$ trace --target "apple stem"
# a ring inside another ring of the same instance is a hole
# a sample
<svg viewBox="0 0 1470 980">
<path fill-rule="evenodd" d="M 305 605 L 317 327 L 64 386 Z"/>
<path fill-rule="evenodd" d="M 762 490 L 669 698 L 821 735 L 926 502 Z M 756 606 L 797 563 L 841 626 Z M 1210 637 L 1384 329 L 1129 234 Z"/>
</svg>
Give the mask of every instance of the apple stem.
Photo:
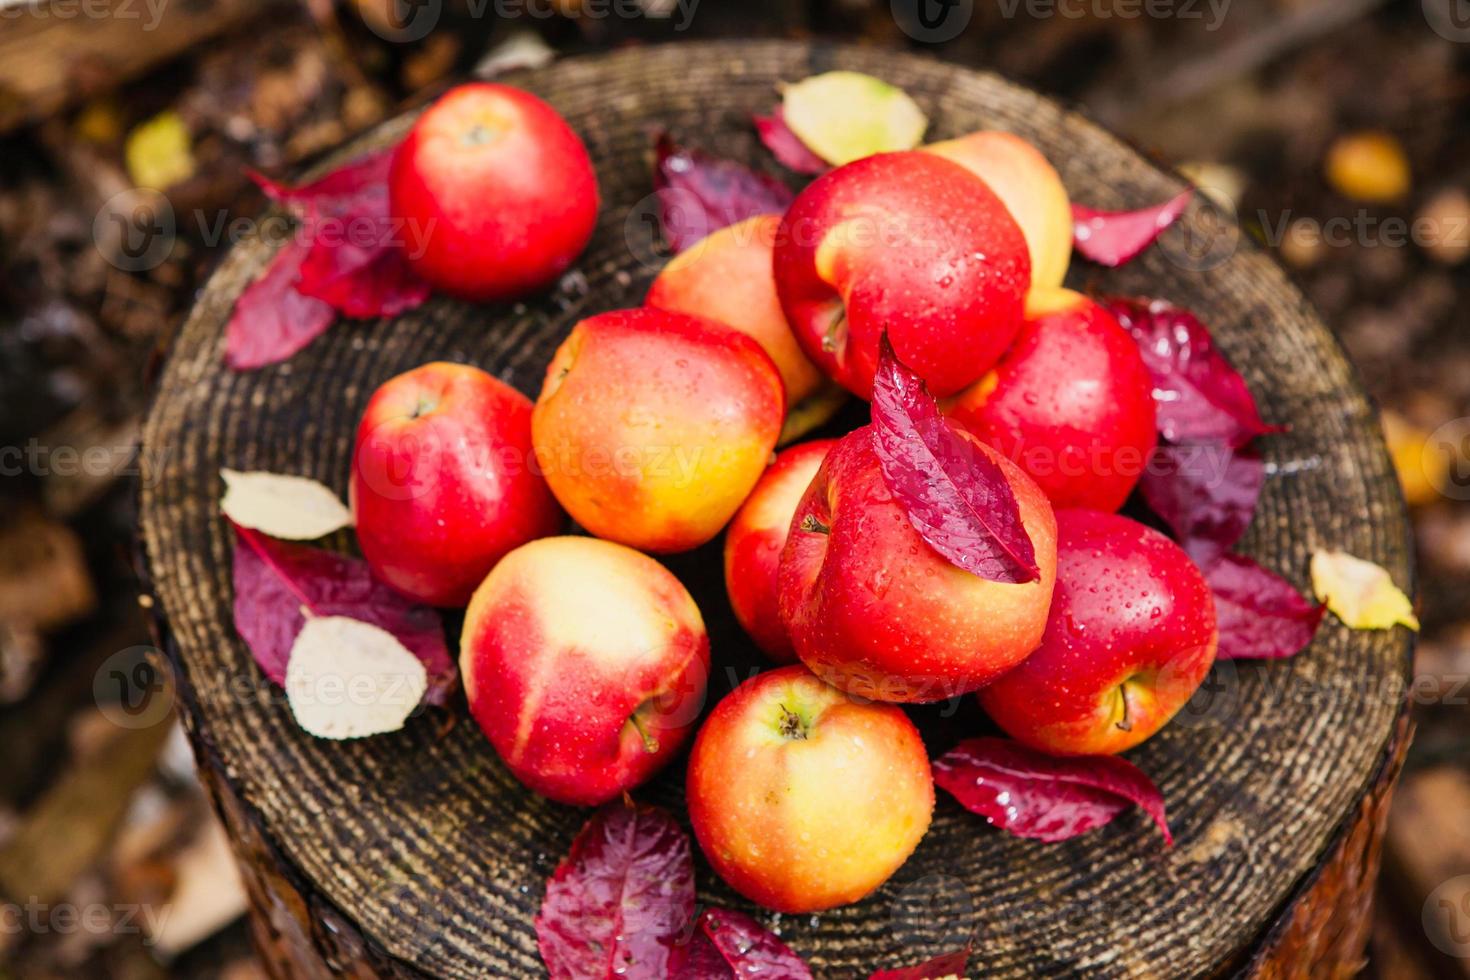
<svg viewBox="0 0 1470 980">
<path fill-rule="evenodd" d="M 645 750 L 652 755 L 659 750 L 659 741 L 645 730 L 640 722 L 636 712 L 629 720 L 642 739 Z"/>
<path fill-rule="evenodd" d="M 1116 726 L 1123 731 L 1131 731 L 1133 727 L 1129 718 L 1129 707 L 1126 692 L 1126 684 L 1119 684 L 1119 696 L 1121 704 L 1121 718 L 1116 722 Z"/>
<path fill-rule="evenodd" d="M 821 345 L 824 352 L 836 354 L 846 342 L 847 315 L 845 307 L 840 307 L 831 320 L 822 338 Z"/>
<path fill-rule="evenodd" d="M 829 525 L 823 523 L 814 514 L 808 514 L 803 519 L 798 528 L 804 532 L 825 534 L 829 534 L 831 529 Z"/>
</svg>

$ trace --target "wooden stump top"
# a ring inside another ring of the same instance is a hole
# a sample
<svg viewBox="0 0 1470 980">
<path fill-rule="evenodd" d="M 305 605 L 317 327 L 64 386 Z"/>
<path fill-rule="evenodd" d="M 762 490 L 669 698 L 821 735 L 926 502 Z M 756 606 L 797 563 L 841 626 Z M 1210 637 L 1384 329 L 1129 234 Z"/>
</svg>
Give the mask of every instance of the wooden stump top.
<svg viewBox="0 0 1470 980">
<path fill-rule="evenodd" d="M 866 71 L 906 88 L 931 115 L 931 139 L 1002 127 L 1030 138 L 1053 160 L 1076 199 L 1103 208 L 1141 206 L 1175 193 L 1183 184 L 1077 114 L 994 76 L 910 55 L 788 41 L 675 45 L 574 59 L 509 79 L 547 98 L 588 142 L 605 197 L 595 240 L 574 271 L 552 294 L 512 306 L 471 306 L 439 298 L 401 319 L 339 324 L 288 363 L 244 374 L 223 366 L 223 329 L 236 296 L 270 257 L 261 241 L 239 244 L 205 289 L 170 355 L 144 435 L 148 452 L 163 463 L 141 490 L 141 523 L 149 573 L 201 765 L 218 776 L 299 889 L 335 913 L 328 926 L 363 936 L 379 972 L 466 977 L 542 975 L 532 925 L 548 877 L 587 813 L 532 797 L 507 774 L 462 704 L 414 719 L 404 732 L 345 744 L 319 741 L 301 732 L 231 626 L 231 533 L 218 511 L 221 466 L 310 475 L 345 495 L 353 430 L 370 393 L 385 379 L 433 358 L 477 363 L 534 397 L 552 350 L 582 315 L 638 303 L 661 262 L 648 199 L 652 133 L 666 127 L 679 140 L 780 172 L 757 142 L 748 117 L 772 107 L 779 83 L 837 67 Z M 851 976 L 920 960 L 975 938 L 974 974 L 988 975 L 1176 976 L 1225 972 L 1246 964 L 1359 811 L 1390 748 L 1411 662 L 1405 631 L 1354 634 L 1329 617 L 1309 650 L 1289 662 L 1217 664 L 1205 698 L 1131 756 L 1164 789 L 1177 845 L 1171 851 L 1137 813 L 1064 845 L 1029 842 L 992 830 L 941 793 L 932 830 L 911 860 L 873 897 L 847 909 L 775 923 L 820 976 Z M 1270 475 L 1244 549 L 1304 588 L 1311 549 L 1331 545 L 1383 564 L 1402 583 L 1412 575 L 1405 515 L 1373 411 L 1336 342 L 1280 268 L 1247 241 L 1223 252 L 1199 203 L 1165 242 L 1116 274 L 1077 264 L 1072 285 L 1161 297 L 1196 310 L 1250 384 L 1268 421 L 1290 423 L 1291 432 L 1262 440 Z M 697 597 L 710 625 L 715 663 L 710 705 L 761 660 L 728 611 L 715 547 L 670 560 Z M 939 753 L 983 724 L 971 698 L 955 712 L 919 711 L 931 752 Z M 678 762 L 637 796 L 681 810 L 682 766 Z M 700 901 L 750 910 L 700 863 Z M 396 119 L 342 155 L 395 141 L 409 120 Z"/>
</svg>

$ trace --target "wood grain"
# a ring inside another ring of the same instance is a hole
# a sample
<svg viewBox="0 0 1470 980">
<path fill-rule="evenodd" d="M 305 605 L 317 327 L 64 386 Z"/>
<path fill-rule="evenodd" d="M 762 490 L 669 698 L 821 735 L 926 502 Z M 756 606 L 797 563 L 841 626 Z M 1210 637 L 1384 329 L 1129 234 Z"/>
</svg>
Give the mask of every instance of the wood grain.
<svg viewBox="0 0 1470 980">
<path fill-rule="evenodd" d="M 993 76 L 905 54 L 783 41 L 650 47 L 567 61 L 512 80 L 548 98 L 586 139 L 599 171 L 604 203 L 595 239 L 573 275 L 550 295 L 517 306 L 475 307 L 438 299 L 399 320 L 341 324 L 287 364 L 241 375 L 222 367 L 223 327 L 235 296 L 269 257 L 259 241 L 240 244 L 202 294 L 167 363 L 144 438 L 164 462 L 141 489 L 141 526 L 148 564 L 196 745 L 294 895 L 368 946 L 369 973 L 463 977 L 541 976 L 532 923 L 543 885 L 586 814 L 530 796 L 509 777 L 459 703 L 447 734 L 441 717 L 422 717 L 394 735 L 345 745 L 316 741 L 299 731 L 230 626 L 230 536 L 217 511 L 220 466 L 309 474 L 344 492 L 353 428 L 372 389 L 394 374 L 436 357 L 480 364 L 534 396 L 550 352 L 581 315 L 638 302 L 660 263 L 648 211 L 650 134 L 660 126 L 707 149 L 774 167 L 753 138 L 748 114 L 769 108 L 779 83 L 838 66 L 869 72 L 907 88 L 930 113 L 934 138 L 989 126 L 1019 131 L 1049 154 L 1076 199 L 1104 208 L 1152 204 L 1182 184 L 1079 115 Z M 1290 663 L 1221 663 L 1193 709 L 1131 756 L 1164 788 L 1178 845 L 1167 851 L 1145 820 L 1130 816 L 1074 842 L 1046 846 L 997 833 L 944 799 L 930 833 L 911 860 L 871 899 L 841 911 L 774 923 L 821 976 L 847 976 L 919 960 L 975 937 L 974 974 L 1139 977 L 1215 974 L 1246 965 L 1356 824 L 1392 753 L 1411 655 L 1404 632 L 1352 633 L 1329 619 L 1311 648 Z M 1402 505 L 1371 407 L 1333 337 L 1276 265 L 1247 242 L 1210 268 L 1209 216 L 1196 207 L 1166 242 L 1120 273 L 1074 268 L 1074 285 L 1160 296 L 1196 309 L 1252 385 L 1267 419 L 1293 426 L 1263 446 L 1272 473 L 1244 548 L 1301 586 L 1312 548 L 1331 544 L 1384 564 L 1401 583 L 1412 574 Z M 760 660 L 729 614 L 713 549 L 670 560 L 697 596 L 711 626 L 716 664 L 711 703 Z M 936 753 L 984 723 L 970 700 L 918 712 L 927 742 Z M 638 794 L 677 807 L 682 783 L 677 766 Z M 701 867 L 700 900 L 748 908 Z M 354 150 L 396 140 L 408 120 L 395 120 Z"/>
</svg>

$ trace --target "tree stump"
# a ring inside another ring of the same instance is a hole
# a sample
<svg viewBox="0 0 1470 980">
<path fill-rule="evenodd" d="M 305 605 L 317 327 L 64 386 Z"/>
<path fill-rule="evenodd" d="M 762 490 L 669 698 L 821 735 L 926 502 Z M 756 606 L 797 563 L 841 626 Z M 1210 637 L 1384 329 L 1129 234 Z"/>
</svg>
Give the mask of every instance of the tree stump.
<svg viewBox="0 0 1470 980">
<path fill-rule="evenodd" d="M 163 461 L 141 489 L 141 529 L 160 631 L 202 771 L 235 842 L 254 904 L 254 930 L 276 976 L 542 976 L 532 924 L 545 882 L 587 813 L 534 797 L 513 781 L 459 703 L 413 720 L 404 732 L 345 744 L 314 740 L 298 729 L 231 626 L 231 535 L 218 510 L 220 466 L 310 475 L 345 493 L 354 426 L 372 390 L 390 376 L 434 358 L 478 363 L 534 397 L 552 350 L 582 315 L 638 303 L 664 257 L 655 245 L 649 166 L 652 133 L 666 127 L 677 139 L 778 171 L 756 140 L 748 117 L 773 105 L 779 83 L 837 67 L 869 72 L 906 88 L 930 114 L 932 139 L 998 127 L 1029 137 L 1053 160 L 1076 199 L 1104 208 L 1138 207 L 1176 193 L 1183 183 L 1077 114 L 995 76 L 909 55 L 800 42 L 680 44 L 570 60 L 509 79 L 549 99 L 585 138 L 598 168 L 604 202 L 593 245 L 553 293 L 513 306 L 472 306 L 440 298 L 399 319 L 340 324 L 286 364 L 242 374 L 223 367 L 223 329 L 235 298 L 270 257 L 262 241 L 240 243 L 208 285 L 173 346 L 145 432 L 148 457 Z M 974 939 L 973 974 L 1160 977 L 1195 975 L 1325 976 L 1351 972 L 1361 957 L 1387 799 L 1409 736 L 1403 710 L 1412 653 L 1406 632 L 1354 633 L 1328 618 L 1310 649 L 1288 662 L 1223 662 L 1182 717 L 1131 755 L 1164 789 L 1177 845 L 1171 850 L 1138 814 L 1063 845 L 1028 842 L 991 829 L 941 793 L 932 830 L 909 862 L 874 896 L 850 908 L 775 923 L 819 976 L 848 977 L 918 961 Z M 1246 240 L 1232 248 L 1199 200 L 1165 242 L 1120 272 L 1074 267 L 1073 285 L 1162 297 L 1198 311 L 1257 395 L 1266 418 L 1292 427 L 1262 443 L 1271 474 L 1244 549 L 1301 586 L 1315 546 L 1343 547 L 1408 580 L 1411 560 L 1401 500 L 1372 409 L 1335 340 L 1279 268 Z M 669 560 L 697 597 L 710 625 L 715 662 L 709 705 L 761 661 L 735 624 L 724 596 L 716 547 Z M 915 711 L 936 754 L 986 723 L 970 700 Z M 637 795 L 681 812 L 682 774 L 677 763 Z M 750 910 L 701 864 L 700 901 Z M 410 120 L 396 119 L 343 152 L 338 159 L 396 141 Z"/>
</svg>

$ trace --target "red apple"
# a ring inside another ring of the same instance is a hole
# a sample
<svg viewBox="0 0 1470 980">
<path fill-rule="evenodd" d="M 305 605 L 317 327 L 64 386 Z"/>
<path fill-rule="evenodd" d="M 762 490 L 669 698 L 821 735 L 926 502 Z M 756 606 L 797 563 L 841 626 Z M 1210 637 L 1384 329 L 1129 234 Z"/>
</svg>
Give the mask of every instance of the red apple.
<svg viewBox="0 0 1470 980">
<path fill-rule="evenodd" d="M 902 710 L 890 705 L 856 703 L 797 665 L 773 670 L 746 681 L 719 703 L 698 733 L 690 759 L 687 784 L 688 815 L 700 846 L 716 872 L 740 893 L 765 907 L 788 913 L 808 913 L 854 902 L 873 892 L 903 864 L 928 829 L 935 800 L 930 765 L 919 734 Z"/>
<path fill-rule="evenodd" d="M 1113 511 L 1123 504 L 1144 471 L 1157 439 L 1152 380 L 1135 342 L 1110 313 L 1089 298 L 1065 289 L 1033 289 L 1027 300 L 1027 318 L 1016 341 L 994 370 L 944 406 L 947 413 L 984 441 L 1016 461 L 1046 492 L 1056 508 L 1081 507 Z"/>
<path fill-rule="evenodd" d="M 917 372 L 938 397 L 956 393 L 986 372 L 1010 344 L 1021 324 L 1023 298 L 1031 281 L 1026 239 L 998 196 L 961 166 L 934 154 L 912 151 L 869 156 L 826 173 L 803 190 L 783 218 L 773 257 L 777 291 L 783 308 L 806 354 L 834 380 L 864 398 L 870 397 L 881 335 L 885 330 L 899 358 Z"/>
<path fill-rule="evenodd" d="M 471 713 L 513 775 L 535 792 L 565 803 L 590 806 L 602 803 L 645 781 L 678 751 L 702 709 L 709 666 L 708 640 L 700 612 L 683 585 L 658 562 L 627 547 L 587 537 L 553 537 L 528 544 L 505 556 L 475 593 L 465 616 L 459 664 Z"/>
<path fill-rule="evenodd" d="M 713 538 L 731 518 L 764 471 L 781 429 L 784 411 L 782 382 L 773 362 L 753 338 L 721 323 L 662 310 L 645 308 L 600 314 L 578 323 L 551 361 L 531 422 L 536 456 L 555 495 L 578 523 L 595 535 L 649 551 L 673 552 L 692 548 Z"/>
<path fill-rule="evenodd" d="M 980 703 L 1002 729 L 1021 742 L 1055 754 L 1112 754 L 1134 747 L 1160 729 L 1192 696 L 1213 664 L 1218 641 L 1212 590 L 1185 551 L 1162 534 L 1124 516 L 1089 510 L 1058 510 L 1057 585 L 1041 646 L 1020 665 L 979 693 Z"/>
<path fill-rule="evenodd" d="M 794 663 L 796 656 L 779 614 L 778 568 L 795 509 L 835 440 L 817 440 L 784 449 L 764 474 L 727 529 L 724 551 L 724 569 L 728 596 L 738 621 L 767 655 L 779 663 Z"/>
<path fill-rule="evenodd" d="M 869 426 L 844 436 L 828 455 L 797 508 L 780 565 L 780 612 L 797 655 L 815 674 L 851 694 L 886 701 L 934 701 L 975 690 L 1023 660 L 1041 641 L 1055 576 L 1056 534 L 1052 509 L 1042 490 L 1011 461 L 981 445 L 1004 473 L 1017 500 L 1022 522 L 1033 544 L 1041 575 L 1029 583 L 988 581 L 949 562 L 922 539 L 885 485 Z"/>
<path fill-rule="evenodd" d="M 397 218 L 413 223 L 423 239 L 421 246 L 406 253 L 415 271 L 438 289 L 461 298 L 478 301 L 507 299 L 542 288 L 557 279 L 583 251 L 593 232 L 598 209 L 598 189 L 592 163 L 582 142 L 554 109 L 528 92 L 503 85 L 475 82 L 451 89 L 420 117 L 395 152 L 389 179 L 390 211 Z"/>
<path fill-rule="evenodd" d="M 954 161 L 981 178 L 1002 201 L 1024 233 L 1031 261 L 1031 284 L 1033 289 L 1060 287 L 1070 262 L 1073 236 L 1073 223 L 1069 198 L 1057 172 L 1042 153 L 1021 137 L 1002 131 L 979 131 L 959 138 L 931 144 L 922 149 Z"/>
<path fill-rule="evenodd" d="M 407 596 L 437 606 L 463 606 L 479 583 L 503 555 L 530 540 L 557 532 L 565 521 L 543 478 L 535 470 L 531 442 L 531 403 L 525 396 L 482 370 L 468 366 L 435 361 L 386 381 L 372 396 L 357 431 L 349 489 L 359 546 L 375 575 Z"/>
<path fill-rule="evenodd" d="M 646 305 L 720 321 L 752 336 L 770 355 L 782 377 L 789 407 L 814 394 L 824 377 L 802 351 L 784 315 L 776 295 L 772 269 L 773 248 L 780 222 L 780 215 L 760 215 L 716 231 L 673 257 L 653 282 L 645 300 Z"/>
</svg>

